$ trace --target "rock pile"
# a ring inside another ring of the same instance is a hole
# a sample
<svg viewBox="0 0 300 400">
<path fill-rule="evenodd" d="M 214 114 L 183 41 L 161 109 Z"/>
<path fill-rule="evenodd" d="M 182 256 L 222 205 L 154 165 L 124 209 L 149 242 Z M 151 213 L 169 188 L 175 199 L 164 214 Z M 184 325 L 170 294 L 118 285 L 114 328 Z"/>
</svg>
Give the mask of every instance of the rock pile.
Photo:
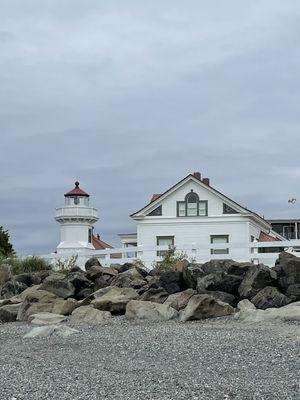
<svg viewBox="0 0 300 400">
<path fill-rule="evenodd" d="M 177 318 L 182 322 L 234 314 L 239 303 L 238 315 L 244 320 L 269 318 L 274 312 L 266 312 L 262 310 L 290 307 L 292 317 L 300 311 L 300 283 L 300 258 L 283 252 L 272 269 L 262 264 L 240 263 L 230 260 L 216 260 L 201 264 L 193 264 L 184 259 L 170 271 L 149 271 L 145 268 L 127 263 L 123 265 L 115 264 L 108 268 L 101 266 L 96 257 L 87 261 L 84 271 L 76 266 L 66 273 L 51 271 L 40 271 L 35 273 L 12 276 L 8 265 L 0 266 L 0 322 L 22 321 L 33 322 L 41 325 L 55 323 L 69 319 L 75 322 L 99 323 L 103 321 L 108 322 L 114 315 L 123 314 L 129 319 L 167 320 Z M 254 311 L 258 312 L 254 318 Z"/>
</svg>

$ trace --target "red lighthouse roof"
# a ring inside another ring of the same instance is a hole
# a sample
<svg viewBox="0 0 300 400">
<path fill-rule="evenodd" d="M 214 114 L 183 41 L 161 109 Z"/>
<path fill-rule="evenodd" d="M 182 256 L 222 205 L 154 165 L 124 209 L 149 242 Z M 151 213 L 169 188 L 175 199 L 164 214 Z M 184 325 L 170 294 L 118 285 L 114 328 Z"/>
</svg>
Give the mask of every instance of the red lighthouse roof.
<svg viewBox="0 0 300 400">
<path fill-rule="evenodd" d="M 66 197 L 81 196 L 85 197 L 89 197 L 89 194 L 82 190 L 79 186 L 80 183 L 77 181 L 76 180 L 74 189 L 68 192 L 64 195 Z"/>
</svg>

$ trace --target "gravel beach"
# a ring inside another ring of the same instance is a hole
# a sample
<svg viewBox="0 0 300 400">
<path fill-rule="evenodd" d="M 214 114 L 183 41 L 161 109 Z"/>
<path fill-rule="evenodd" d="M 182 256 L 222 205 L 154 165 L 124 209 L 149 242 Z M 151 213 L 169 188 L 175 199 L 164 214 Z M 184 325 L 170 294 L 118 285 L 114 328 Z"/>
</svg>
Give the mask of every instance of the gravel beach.
<svg viewBox="0 0 300 400">
<path fill-rule="evenodd" d="M 132 323 L 121 317 L 100 325 L 69 325 L 81 331 L 68 338 L 51 337 L 47 338 L 22 339 L 23 335 L 31 329 L 30 325 L 18 323 L 0 324 L 0 400 L 57 400 L 144 399 L 162 400 L 173 399 L 248 399 L 271 400 L 300 399 L 299 383 L 300 375 L 299 350 L 300 324 L 264 325 L 248 325 L 226 318 L 182 324 L 174 321 L 159 323 L 140 322 Z"/>
</svg>

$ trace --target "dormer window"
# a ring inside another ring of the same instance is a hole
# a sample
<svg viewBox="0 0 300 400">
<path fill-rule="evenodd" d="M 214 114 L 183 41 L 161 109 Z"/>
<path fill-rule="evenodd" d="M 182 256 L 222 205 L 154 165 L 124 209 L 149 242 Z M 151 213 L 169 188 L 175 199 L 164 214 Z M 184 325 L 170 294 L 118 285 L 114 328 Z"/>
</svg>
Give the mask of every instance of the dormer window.
<svg viewBox="0 0 300 400">
<path fill-rule="evenodd" d="M 181 201 L 177 202 L 177 216 L 180 217 L 188 217 L 203 216 L 207 216 L 207 201 L 199 200 L 199 196 L 191 190 L 191 192 L 186 195 L 185 200 L 186 201 Z"/>
</svg>

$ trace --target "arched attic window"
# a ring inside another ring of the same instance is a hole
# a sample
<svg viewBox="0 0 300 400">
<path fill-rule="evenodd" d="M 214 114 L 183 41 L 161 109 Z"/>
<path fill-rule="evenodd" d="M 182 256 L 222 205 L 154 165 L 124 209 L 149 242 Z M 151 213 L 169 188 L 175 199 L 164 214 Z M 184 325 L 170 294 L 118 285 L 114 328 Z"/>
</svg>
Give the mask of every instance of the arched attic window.
<svg viewBox="0 0 300 400">
<path fill-rule="evenodd" d="M 185 196 L 185 201 L 181 201 L 177 202 L 177 216 L 182 217 L 208 216 L 207 215 L 207 201 L 199 200 L 199 196 L 191 190 L 192 191 Z"/>
</svg>

